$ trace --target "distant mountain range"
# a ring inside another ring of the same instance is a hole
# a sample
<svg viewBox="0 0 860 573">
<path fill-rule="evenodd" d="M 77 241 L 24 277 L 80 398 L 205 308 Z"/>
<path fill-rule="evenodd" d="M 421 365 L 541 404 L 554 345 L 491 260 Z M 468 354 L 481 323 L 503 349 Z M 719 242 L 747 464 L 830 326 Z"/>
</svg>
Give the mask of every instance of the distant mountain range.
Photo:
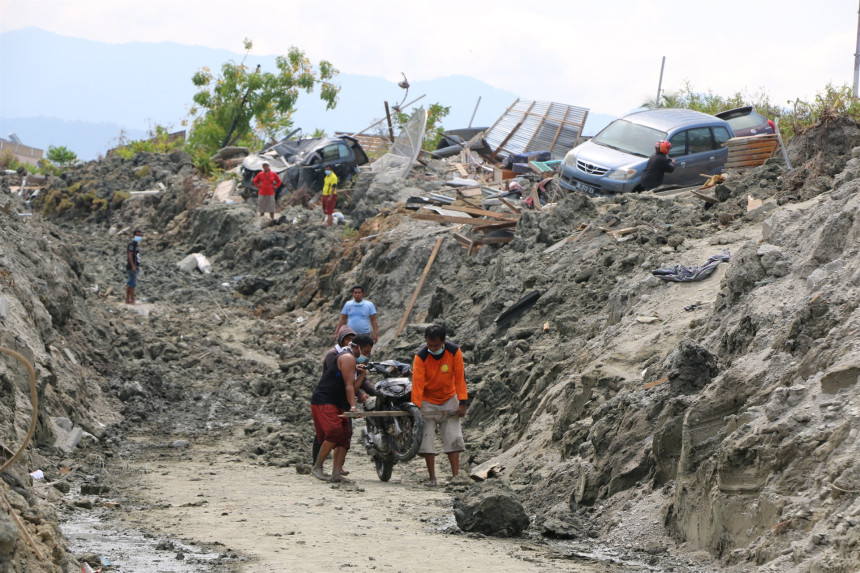
<svg viewBox="0 0 860 573">
<path fill-rule="evenodd" d="M 190 77 L 204 66 L 217 71 L 225 61 L 240 61 L 244 54 L 170 42 L 111 44 L 66 37 L 34 27 L 0 33 L 0 138 L 12 131 L 27 145 L 44 149 L 51 145 L 68 147 L 84 160 L 94 159 L 116 144 L 121 134 L 133 140 L 145 137 L 149 128 L 157 124 L 179 131 L 195 91 Z M 407 94 L 393 82 L 381 78 L 341 73 L 336 80 L 342 87 L 336 109 L 328 112 L 316 94 L 300 94 L 293 124 L 308 133 L 320 128 L 328 132 L 361 130 L 384 116 L 384 101 L 392 105 L 425 95 L 416 105 L 438 103 L 451 107 L 451 112 L 443 124 L 449 128 L 467 127 L 474 113 L 473 126 L 490 126 L 517 98 L 516 94 L 492 87 L 472 77 L 453 76 L 427 81 L 413 81 Z M 614 118 L 604 114 L 590 114 L 584 134 L 592 135 Z M 247 63 L 252 67 L 260 64 L 263 70 L 275 70 L 275 56 L 248 56 Z"/>
</svg>

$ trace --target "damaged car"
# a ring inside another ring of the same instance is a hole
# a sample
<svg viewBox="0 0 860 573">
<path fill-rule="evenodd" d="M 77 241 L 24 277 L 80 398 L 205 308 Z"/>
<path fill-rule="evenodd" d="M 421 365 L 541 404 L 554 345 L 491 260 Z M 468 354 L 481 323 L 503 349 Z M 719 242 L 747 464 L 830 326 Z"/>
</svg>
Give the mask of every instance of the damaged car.
<svg viewBox="0 0 860 573">
<path fill-rule="evenodd" d="M 592 196 L 606 196 L 642 190 L 641 179 L 649 158 L 654 152 L 654 143 L 667 139 L 671 144 L 669 155 L 676 163 L 674 171 L 666 174 L 664 185 L 679 186 L 699 184 L 708 177 L 721 172 L 726 164 L 728 153 L 726 142 L 734 136 L 731 125 L 723 119 L 688 109 L 665 108 L 635 112 L 614 121 L 592 138 L 569 151 L 559 166 L 559 185 L 566 191 L 579 191 Z"/>
<path fill-rule="evenodd" d="M 243 186 L 248 190 L 257 191 L 252 179 L 261 171 L 263 163 L 268 163 L 271 170 L 280 176 L 283 186 L 275 191 L 279 196 L 285 189 L 290 191 L 306 187 L 315 192 L 322 191 L 326 168 L 331 168 L 342 185 L 358 174 L 360 166 L 368 163 L 369 159 L 357 139 L 350 136 L 302 138 L 294 139 L 295 135 L 300 133 L 300 129 L 290 133 L 287 137 L 257 153 L 248 155 L 243 161 L 241 168 Z"/>
</svg>

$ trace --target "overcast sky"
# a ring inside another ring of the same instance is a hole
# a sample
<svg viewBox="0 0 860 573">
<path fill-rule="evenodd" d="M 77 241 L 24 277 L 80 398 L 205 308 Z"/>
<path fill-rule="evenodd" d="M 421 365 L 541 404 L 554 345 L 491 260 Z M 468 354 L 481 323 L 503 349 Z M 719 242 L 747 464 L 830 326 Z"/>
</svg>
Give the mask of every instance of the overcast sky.
<svg viewBox="0 0 860 573">
<path fill-rule="evenodd" d="M 32 26 L 67 36 L 114 43 L 169 41 L 241 52 L 244 37 L 253 40 L 255 55 L 284 54 L 291 45 L 303 49 L 313 61 L 326 58 L 344 73 L 378 76 L 398 81 L 403 71 L 412 82 L 461 73 L 513 92 L 524 98 L 562 102 L 620 116 L 656 94 L 662 56 L 666 56 L 663 90 L 677 90 L 688 79 L 696 90 L 728 95 L 738 91 L 769 93 L 772 102 L 785 106 L 788 100 L 811 98 L 829 82 L 852 85 L 857 32 L 859 0 L 660 0 L 556 0 L 530 1 L 418 0 L 272 0 L 0 0 L 0 32 Z"/>
</svg>

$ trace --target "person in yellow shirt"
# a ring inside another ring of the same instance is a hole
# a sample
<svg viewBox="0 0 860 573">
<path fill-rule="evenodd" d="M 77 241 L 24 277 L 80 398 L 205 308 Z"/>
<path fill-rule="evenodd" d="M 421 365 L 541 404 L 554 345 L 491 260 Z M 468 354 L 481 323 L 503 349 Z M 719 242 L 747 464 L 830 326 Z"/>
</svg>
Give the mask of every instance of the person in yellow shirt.
<svg viewBox="0 0 860 573">
<path fill-rule="evenodd" d="M 322 205 L 323 211 L 326 216 L 326 226 L 332 226 L 333 220 L 333 214 L 335 209 L 337 198 L 337 191 L 338 177 L 330 168 L 326 168 L 325 173 L 324 185 L 322 192 Z"/>
<path fill-rule="evenodd" d="M 436 486 L 435 461 L 435 432 L 437 423 L 440 428 L 444 450 L 448 457 L 451 466 L 453 478 L 457 478 L 459 473 L 459 455 L 465 448 L 460 422 L 460 418 L 465 417 L 467 396 L 462 353 L 458 346 L 450 342 L 446 342 L 446 332 L 444 326 L 433 324 L 425 329 L 425 345 L 418 350 L 413 360 L 413 383 L 411 397 L 413 403 L 419 407 L 425 422 L 424 433 L 419 453 L 424 456 L 429 475 L 428 486 Z"/>
</svg>

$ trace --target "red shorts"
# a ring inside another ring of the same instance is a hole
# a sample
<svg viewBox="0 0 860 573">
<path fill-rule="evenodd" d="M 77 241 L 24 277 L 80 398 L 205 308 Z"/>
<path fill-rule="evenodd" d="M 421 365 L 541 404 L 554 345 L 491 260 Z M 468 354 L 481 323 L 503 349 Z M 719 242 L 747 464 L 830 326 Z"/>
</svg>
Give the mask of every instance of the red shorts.
<svg viewBox="0 0 860 573">
<path fill-rule="evenodd" d="M 351 431 L 351 425 L 349 419 L 338 416 L 345 411 L 332 404 L 325 404 L 321 405 L 311 404 L 311 410 L 317 439 L 320 444 L 326 441 L 333 442 L 335 446 L 342 447 L 349 449 L 350 445 Z"/>
<path fill-rule="evenodd" d="M 337 193 L 322 196 L 322 207 L 324 214 L 329 215 L 334 212 L 337 200 Z"/>
</svg>

